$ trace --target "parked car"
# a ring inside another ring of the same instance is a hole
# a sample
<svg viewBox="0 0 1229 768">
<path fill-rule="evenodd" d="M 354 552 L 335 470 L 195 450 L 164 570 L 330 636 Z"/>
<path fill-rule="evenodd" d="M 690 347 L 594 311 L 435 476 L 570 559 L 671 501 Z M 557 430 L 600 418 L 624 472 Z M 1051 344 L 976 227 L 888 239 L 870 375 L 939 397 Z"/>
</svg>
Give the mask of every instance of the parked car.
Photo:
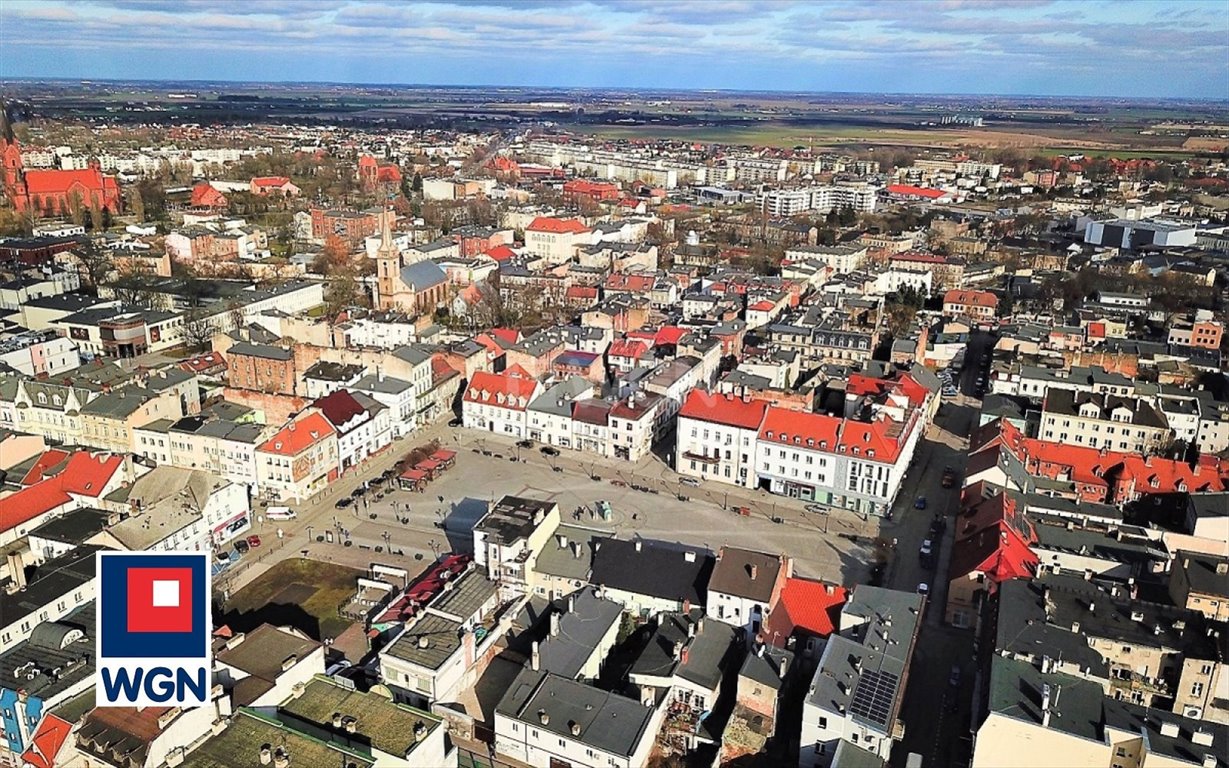
<svg viewBox="0 0 1229 768">
<path fill-rule="evenodd" d="M 925 539 L 922 543 L 919 551 L 921 556 L 926 557 L 933 555 L 933 543 L 931 539 Z"/>
<path fill-rule="evenodd" d="M 234 545 L 235 549 L 241 554 L 246 554 L 249 550 L 249 546 L 246 541 L 241 539 L 236 541 Z"/>
<path fill-rule="evenodd" d="M 353 499 L 349 497 L 343 497 L 336 502 L 334 506 L 337 509 L 343 509 L 349 506 L 353 503 Z"/>
<path fill-rule="evenodd" d="M 247 537 L 246 542 L 250 548 L 256 548 L 260 547 L 262 543 L 261 539 L 259 535 L 252 535 Z"/>
<path fill-rule="evenodd" d="M 447 424 L 448 427 L 461 427 L 463 424 L 463 419 L 457 417 L 450 420 Z"/>
<path fill-rule="evenodd" d="M 553 447 L 549 446 L 544 446 L 540 448 L 540 452 L 544 455 L 553 457 L 559 455 L 559 450 Z"/>
<path fill-rule="evenodd" d="M 826 514 L 828 509 L 823 506 L 818 504 L 808 504 L 805 506 L 805 510 L 813 514 Z"/>
<path fill-rule="evenodd" d="M 525 449 L 529 449 L 533 447 L 533 441 L 529 439 L 523 439 L 516 443 L 517 447 Z"/>
<path fill-rule="evenodd" d="M 927 501 L 925 496 L 920 496 L 915 500 L 914 507 L 915 509 L 922 510 L 926 509 L 927 505 Z"/>
<path fill-rule="evenodd" d="M 691 487 L 700 487 L 700 482 L 698 479 L 690 477 L 680 477 L 680 483 Z"/>
<path fill-rule="evenodd" d="M 959 687 L 961 681 L 962 673 L 960 667 L 957 665 L 953 665 L 949 677 L 949 685 L 952 687 Z"/>
<path fill-rule="evenodd" d="M 952 488 L 956 482 L 956 475 L 955 470 L 949 466 L 944 468 L 941 482 L 943 488 Z"/>
<path fill-rule="evenodd" d="M 928 596 L 929 592 L 929 588 L 928 583 L 922 582 L 917 585 L 917 593 L 924 596 Z"/>
</svg>

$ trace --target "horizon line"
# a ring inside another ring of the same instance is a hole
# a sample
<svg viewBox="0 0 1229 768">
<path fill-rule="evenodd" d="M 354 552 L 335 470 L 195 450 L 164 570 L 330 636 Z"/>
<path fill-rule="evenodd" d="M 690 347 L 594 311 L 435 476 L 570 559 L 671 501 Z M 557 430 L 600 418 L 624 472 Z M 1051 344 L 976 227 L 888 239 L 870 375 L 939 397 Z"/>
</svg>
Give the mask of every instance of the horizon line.
<svg viewBox="0 0 1229 768">
<path fill-rule="evenodd" d="M 1190 101 L 1229 105 L 1229 98 L 1206 96 L 1192 96 L 1056 94 L 1013 92 L 974 92 L 823 90 L 816 91 L 766 88 L 758 89 L 664 86 L 621 86 L 539 85 L 382 82 L 274 79 L 266 80 L 244 80 L 224 78 L 193 78 L 189 79 L 129 77 L 125 78 L 109 77 L 96 78 L 59 76 L 14 76 L 0 75 L 0 86 L 13 82 L 135 83 L 187 84 L 278 85 L 356 86 L 375 87 L 477 89 L 495 89 L 581 91 L 632 91 L 749 94 L 763 93 L 809 95 L 839 94 L 844 95 L 983 98 L 990 97 L 1032 98 L 1062 100 L 1090 99 L 1094 100 L 1179 102 Z"/>
</svg>

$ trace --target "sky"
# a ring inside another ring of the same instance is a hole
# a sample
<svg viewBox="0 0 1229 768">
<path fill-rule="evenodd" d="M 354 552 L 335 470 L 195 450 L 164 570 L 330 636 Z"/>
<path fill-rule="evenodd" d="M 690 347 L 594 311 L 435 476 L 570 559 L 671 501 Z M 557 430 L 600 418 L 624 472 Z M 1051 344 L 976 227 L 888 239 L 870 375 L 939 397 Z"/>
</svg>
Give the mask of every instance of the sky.
<svg viewBox="0 0 1229 768">
<path fill-rule="evenodd" d="M 416 3 L 369 0 L 0 0 L 0 76 L 96 79 L 151 79 L 655 88 L 1209 98 L 1229 100 L 1229 0 L 462 0 Z"/>
</svg>

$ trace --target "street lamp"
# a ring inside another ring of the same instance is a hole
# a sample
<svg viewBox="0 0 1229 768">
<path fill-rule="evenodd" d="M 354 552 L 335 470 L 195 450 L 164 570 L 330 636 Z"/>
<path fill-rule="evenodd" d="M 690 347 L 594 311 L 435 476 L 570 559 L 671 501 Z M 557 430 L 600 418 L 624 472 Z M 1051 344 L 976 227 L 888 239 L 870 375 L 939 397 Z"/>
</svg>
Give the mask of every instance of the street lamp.
<svg viewBox="0 0 1229 768">
<path fill-rule="evenodd" d="M 308 524 L 307 529 L 309 544 L 313 539 L 313 535 L 312 537 L 313 530 L 313 526 Z"/>
</svg>

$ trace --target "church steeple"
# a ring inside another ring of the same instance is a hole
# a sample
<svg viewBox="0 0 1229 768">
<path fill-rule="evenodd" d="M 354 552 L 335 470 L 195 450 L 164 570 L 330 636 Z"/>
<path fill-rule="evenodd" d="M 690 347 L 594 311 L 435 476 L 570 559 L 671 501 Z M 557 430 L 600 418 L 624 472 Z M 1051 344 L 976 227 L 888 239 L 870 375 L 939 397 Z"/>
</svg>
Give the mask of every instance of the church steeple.
<svg viewBox="0 0 1229 768">
<path fill-rule="evenodd" d="M 397 285 L 400 279 L 401 263 L 401 255 L 392 238 L 392 220 L 395 214 L 392 210 L 386 208 L 380 216 L 381 232 L 381 242 L 376 254 L 377 266 L 377 275 L 375 305 L 377 309 L 387 309 L 393 307 Z"/>
<path fill-rule="evenodd" d="M 16 143 L 16 138 L 10 121 L 7 102 L 0 101 L 0 140 L 10 144 Z"/>
</svg>

